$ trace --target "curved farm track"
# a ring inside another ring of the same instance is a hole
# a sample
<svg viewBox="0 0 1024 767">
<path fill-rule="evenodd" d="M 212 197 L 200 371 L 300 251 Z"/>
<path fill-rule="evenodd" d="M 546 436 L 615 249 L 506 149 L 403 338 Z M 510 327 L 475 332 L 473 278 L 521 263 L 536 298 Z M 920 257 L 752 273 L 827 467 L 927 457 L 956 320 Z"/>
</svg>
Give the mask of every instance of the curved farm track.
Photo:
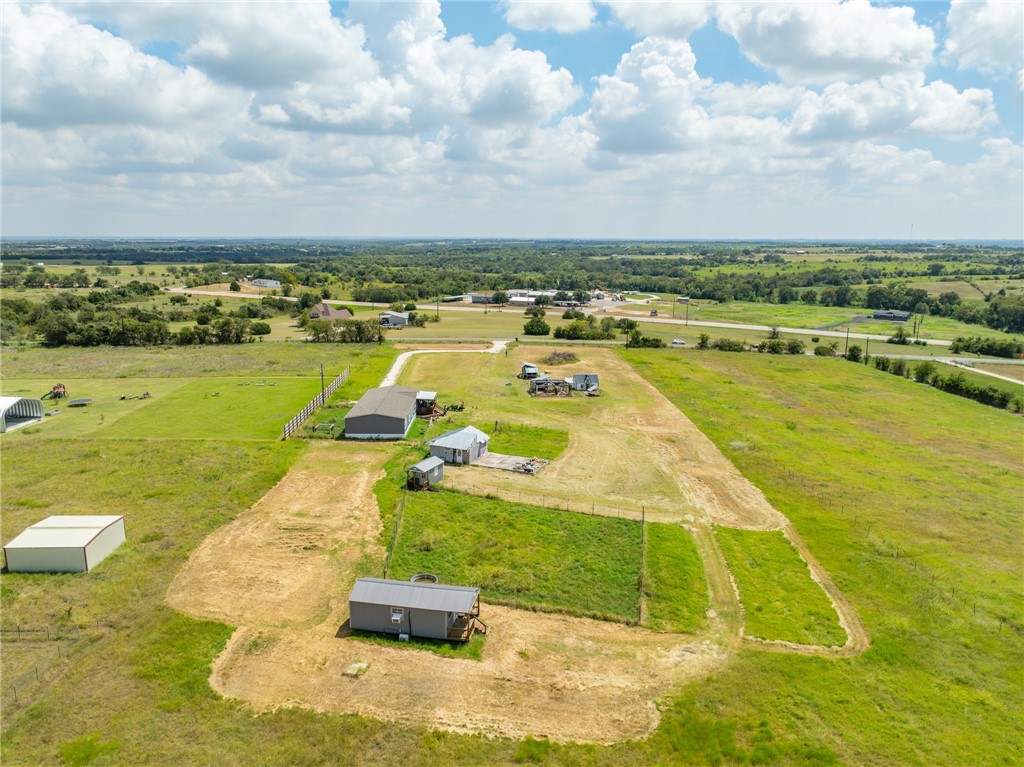
<svg viewBox="0 0 1024 767">
<path fill-rule="evenodd" d="M 367 715 L 393 722 L 519 738 L 529 735 L 560 741 L 612 743 L 648 735 L 658 724 L 657 701 L 686 683 L 713 674 L 743 642 L 773 650 L 840 656 L 866 648 L 868 638 L 851 606 L 790 525 L 683 414 L 618 357 L 605 350 L 589 348 L 580 352 L 601 366 L 602 377 L 642 389 L 651 406 L 641 410 L 609 406 L 597 439 L 574 434 L 568 449 L 537 477 L 467 467 L 451 471 L 451 483 L 470 492 L 491 492 L 511 500 L 544 501 L 554 506 L 582 494 L 592 498 L 588 512 L 632 516 L 682 524 L 691 530 L 705 566 L 710 602 L 709 619 L 698 636 L 663 634 L 619 624 L 484 605 L 483 617 L 490 627 L 482 661 L 441 657 L 425 651 L 372 644 L 346 637 L 347 593 L 356 576 L 373 573 L 382 558 L 380 516 L 372 489 L 391 450 L 387 444 L 314 443 L 293 470 L 257 504 L 204 541 L 175 578 L 167 594 L 169 604 L 188 614 L 227 622 L 238 627 L 214 665 L 210 683 L 220 694 L 242 700 L 259 712 L 285 706 Z M 715 525 L 784 530 L 836 607 L 850 640 L 840 649 L 743 640 L 743 608 L 713 531 Z M 640 466 L 633 457 L 638 447 L 650 458 Z M 401 367 L 398 362 L 387 380 L 396 380 Z"/>
</svg>

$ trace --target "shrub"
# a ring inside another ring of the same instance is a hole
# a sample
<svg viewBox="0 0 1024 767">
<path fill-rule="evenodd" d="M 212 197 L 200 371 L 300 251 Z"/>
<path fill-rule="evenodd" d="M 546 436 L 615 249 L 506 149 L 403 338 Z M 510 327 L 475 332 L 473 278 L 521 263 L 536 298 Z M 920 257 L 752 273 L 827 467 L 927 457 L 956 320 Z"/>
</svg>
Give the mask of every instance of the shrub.
<svg viewBox="0 0 1024 767">
<path fill-rule="evenodd" d="M 913 370 L 913 377 L 916 382 L 921 383 L 925 383 L 929 382 L 936 372 L 936 368 L 935 364 L 929 361 L 925 361 L 918 364 Z"/>
<path fill-rule="evenodd" d="M 851 345 L 847 350 L 845 356 L 846 359 L 852 362 L 860 362 L 862 358 L 862 353 L 863 351 L 861 347 L 857 345 Z"/>
<path fill-rule="evenodd" d="M 250 333 L 255 336 L 269 335 L 271 332 L 271 326 L 265 322 L 258 321 L 252 323 L 250 327 Z"/>
<path fill-rule="evenodd" d="M 746 344 L 742 341 L 725 338 L 720 338 L 711 343 L 711 348 L 722 351 L 737 352 L 743 352 L 747 350 Z"/>
<path fill-rule="evenodd" d="M 791 339 L 786 342 L 786 353 L 796 355 L 803 354 L 805 350 L 805 346 L 803 342 L 797 339 Z"/>
<path fill-rule="evenodd" d="M 524 334 L 534 336 L 547 336 L 550 332 L 550 326 L 542 318 L 534 316 L 524 326 Z"/>
<path fill-rule="evenodd" d="M 702 349 L 708 349 L 710 345 L 710 336 L 706 333 L 700 333 L 698 340 L 697 348 Z"/>
</svg>

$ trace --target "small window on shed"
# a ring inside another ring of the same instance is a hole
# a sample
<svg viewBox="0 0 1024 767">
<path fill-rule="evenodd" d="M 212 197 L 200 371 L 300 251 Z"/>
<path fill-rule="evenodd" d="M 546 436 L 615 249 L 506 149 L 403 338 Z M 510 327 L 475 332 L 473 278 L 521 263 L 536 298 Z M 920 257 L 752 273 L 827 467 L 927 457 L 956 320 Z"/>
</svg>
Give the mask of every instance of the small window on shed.
<svg viewBox="0 0 1024 767">
<path fill-rule="evenodd" d="M 396 624 L 400 624 L 403 619 L 403 608 L 391 608 L 391 622 Z"/>
</svg>

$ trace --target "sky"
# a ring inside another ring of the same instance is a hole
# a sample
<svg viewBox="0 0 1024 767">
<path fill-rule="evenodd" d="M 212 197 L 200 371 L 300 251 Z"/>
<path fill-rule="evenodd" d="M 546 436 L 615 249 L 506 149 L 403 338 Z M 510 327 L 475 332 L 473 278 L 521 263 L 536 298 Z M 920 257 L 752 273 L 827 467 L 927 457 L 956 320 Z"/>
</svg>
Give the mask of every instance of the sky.
<svg viewBox="0 0 1024 767">
<path fill-rule="evenodd" d="M 2 51 L 2 237 L 451 237 L 681 239 L 1024 239 L 1024 4 L 1021 0 L 911 3 L 825 0 L 753 2 L 566 0 L 423 2 L 21 2 L 5 0 L 0 8 Z"/>
</svg>

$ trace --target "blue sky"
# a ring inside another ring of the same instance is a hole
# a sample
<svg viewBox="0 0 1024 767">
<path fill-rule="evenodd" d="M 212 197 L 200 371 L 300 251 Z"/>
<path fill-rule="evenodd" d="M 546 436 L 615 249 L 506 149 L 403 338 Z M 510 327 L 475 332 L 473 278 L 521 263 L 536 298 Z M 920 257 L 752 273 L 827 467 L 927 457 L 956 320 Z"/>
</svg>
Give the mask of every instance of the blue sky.
<svg viewBox="0 0 1024 767">
<path fill-rule="evenodd" d="M 10 236 L 294 236 L 732 238 L 903 238 L 944 239 L 1024 237 L 1022 153 L 1023 4 L 1016 2 L 925 3 L 813 2 L 619 2 L 615 0 L 377 3 L 102 3 L 83 0 L 73 3 L 6 3 L 3 16 L 3 232 Z"/>
</svg>

